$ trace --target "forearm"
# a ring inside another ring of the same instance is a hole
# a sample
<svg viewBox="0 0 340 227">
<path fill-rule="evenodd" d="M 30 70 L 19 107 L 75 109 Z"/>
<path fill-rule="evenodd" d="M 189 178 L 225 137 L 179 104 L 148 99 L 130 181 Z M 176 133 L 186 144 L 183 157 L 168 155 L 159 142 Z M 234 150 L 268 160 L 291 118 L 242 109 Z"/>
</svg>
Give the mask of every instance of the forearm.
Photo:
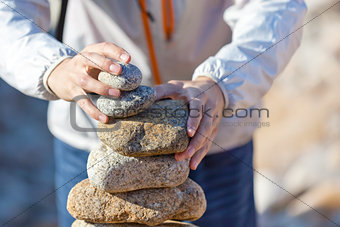
<svg viewBox="0 0 340 227">
<path fill-rule="evenodd" d="M 4 1 L 4 3 L 0 3 L 0 27 L 3 32 L 0 37 L 0 76 L 8 83 L 25 94 L 43 99 L 56 99 L 57 97 L 47 91 L 43 82 L 43 76 L 47 69 L 55 63 L 59 59 L 66 56 L 73 56 L 75 53 L 69 48 L 62 44 L 46 33 L 49 25 L 49 6 L 47 1 Z"/>
</svg>

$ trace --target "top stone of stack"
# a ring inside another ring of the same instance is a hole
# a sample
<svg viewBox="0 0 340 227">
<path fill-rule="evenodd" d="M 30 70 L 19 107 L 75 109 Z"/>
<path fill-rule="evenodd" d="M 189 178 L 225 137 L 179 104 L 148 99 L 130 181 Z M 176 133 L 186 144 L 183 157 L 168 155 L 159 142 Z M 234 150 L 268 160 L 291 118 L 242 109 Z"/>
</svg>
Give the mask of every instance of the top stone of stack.
<svg viewBox="0 0 340 227">
<path fill-rule="evenodd" d="M 142 74 L 140 70 L 135 66 L 131 64 L 122 64 L 120 63 L 122 70 L 120 74 L 121 75 L 114 75 L 103 71 L 99 73 L 98 78 L 98 80 L 114 88 L 116 88 L 123 91 L 130 91 L 136 89 L 140 84 L 142 80 Z"/>
<path fill-rule="evenodd" d="M 151 106 L 156 99 L 156 94 L 153 88 L 146 86 L 139 86 L 142 80 L 142 74 L 140 70 L 135 66 L 131 64 L 121 64 L 122 70 L 120 75 L 113 75 L 109 73 L 105 72 L 99 73 L 98 78 L 100 81 L 111 86 L 112 87 L 121 90 L 121 94 L 119 98 L 115 98 L 104 96 L 100 96 L 98 100 L 96 100 L 96 105 L 99 110 L 106 115 L 115 118 L 123 118 L 136 115 L 137 114 Z"/>
</svg>

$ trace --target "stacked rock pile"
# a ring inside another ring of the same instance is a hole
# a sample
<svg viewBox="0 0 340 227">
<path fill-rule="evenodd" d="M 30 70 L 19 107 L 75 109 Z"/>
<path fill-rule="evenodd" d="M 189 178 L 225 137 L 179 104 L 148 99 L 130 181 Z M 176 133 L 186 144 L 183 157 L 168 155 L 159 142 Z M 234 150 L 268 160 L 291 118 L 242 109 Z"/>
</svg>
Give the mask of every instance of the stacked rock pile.
<svg viewBox="0 0 340 227">
<path fill-rule="evenodd" d="M 130 65 L 122 65 L 122 72 L 120 76 L 114 76 L 104 72 L 100 73 L 99 80 L 114 87 L 124 90 L 119 99 L 112 99 L 108 97 L 100 97 L 97 101 L 97 107 L 104 113 L 111 116 L 108 124 L 98 123 L 98 136 L 102 142 L 100 146 L 90 152 L 87 165 L 88 178 L 77 184 L 70 192 L 68 199 L 67 209 L 73 217 L 77 219 L 72 226 L 77 227 L 153 226 L 194 226 L 194 225 L 173 220 L 196 220 L 202 216 L 206 208 L 206 200 L 203 191 L 200 186 L 189 178 L 189 161 L 185 160 L 180 162 L 176 161 L 173 154 L 184 151 L 188 145 L 189 139 L 186 133 L 186 123 L 188 116 L 188 109 L 183 101 L 169 100 L 163 100 L 155 102 L 156 97 L 153 88 L 145 86 L 139 86 L 142 75 L 136 66 Z"/>
</svg>

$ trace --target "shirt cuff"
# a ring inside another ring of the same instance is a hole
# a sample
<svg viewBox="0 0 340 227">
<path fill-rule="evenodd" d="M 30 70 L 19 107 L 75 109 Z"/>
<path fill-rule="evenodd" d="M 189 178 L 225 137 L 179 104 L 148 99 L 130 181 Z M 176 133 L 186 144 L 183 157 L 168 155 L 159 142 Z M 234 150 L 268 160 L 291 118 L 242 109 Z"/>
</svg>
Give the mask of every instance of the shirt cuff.
<svg viewBox="0 0 340 227">
<path fill-rule="evenodd" d="M 73 58 L 69 56 L 64 56 L 60 58 L 51 65 L 49 67 L 45 72 L 43 76 L 43 84 L 45 88 L 51 95 L 55 97 L 55 99 L 59 99 L 55 93 L 51 90 L 47 83 L 49 77 L 54 69 L 63 61 L 68 58 Z"/>
<path fill-rule="evenodd" d="M 224 86 L 222 79 L 221 81 L 217 75 L 213 75 L 216 73 L 212 70 L 209 70 L 211 66 L 208 62 L 203 62 L 194 72 L 192 79 L 193 80 L 200 76 L 204 76 L 208 77 L 214 81 L 219 87 L 223 94 L 224 98 L 224 108 L 228 108 L 229 106 L 229 95 L 225 85 Z M 209 89 L 210 89 L 209 87 L 206 91 Z"/>
</svg>

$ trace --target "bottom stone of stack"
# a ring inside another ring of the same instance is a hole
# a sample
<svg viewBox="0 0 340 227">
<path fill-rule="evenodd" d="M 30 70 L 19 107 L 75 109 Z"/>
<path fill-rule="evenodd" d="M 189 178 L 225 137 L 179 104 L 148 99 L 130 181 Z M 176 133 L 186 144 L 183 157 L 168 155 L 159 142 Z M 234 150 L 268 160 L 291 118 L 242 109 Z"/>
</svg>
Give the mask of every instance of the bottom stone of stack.
<svg viewBox="0 0 340 227">
<path fill-rule="evenodd" d="M 186 220 L 191 221 L 199 219 L 205 211 L 206 207 L 206 201 L 204 193 L 201 187 L 195 182 L 188 178 L 184 183 L 176 187 L 166 188 L 144 189 L 129 192 L 109 193 L 98 189 L 91 185 L 88 179 L 82 181 L 72 188 L 68 197 L 67 209 L 74 218 L 92 223 L 136 223 L 150 225 L 156 225 L 161 224 L 167 220 Z"/>
<path fill-rule="evenodd" d="M 71 227 L 136 227 L 149 226 L 147 225 L 135 223 L 120 223 L 102 224 L 88 223 L 84 221 L 80 220 L 76 220 L 72 225 Z M 197 226 L 193 224 L 175 221 L 167 221 L 159 225 L 156 226 L 158 227 L 197 227 Z"/>
</svg>

